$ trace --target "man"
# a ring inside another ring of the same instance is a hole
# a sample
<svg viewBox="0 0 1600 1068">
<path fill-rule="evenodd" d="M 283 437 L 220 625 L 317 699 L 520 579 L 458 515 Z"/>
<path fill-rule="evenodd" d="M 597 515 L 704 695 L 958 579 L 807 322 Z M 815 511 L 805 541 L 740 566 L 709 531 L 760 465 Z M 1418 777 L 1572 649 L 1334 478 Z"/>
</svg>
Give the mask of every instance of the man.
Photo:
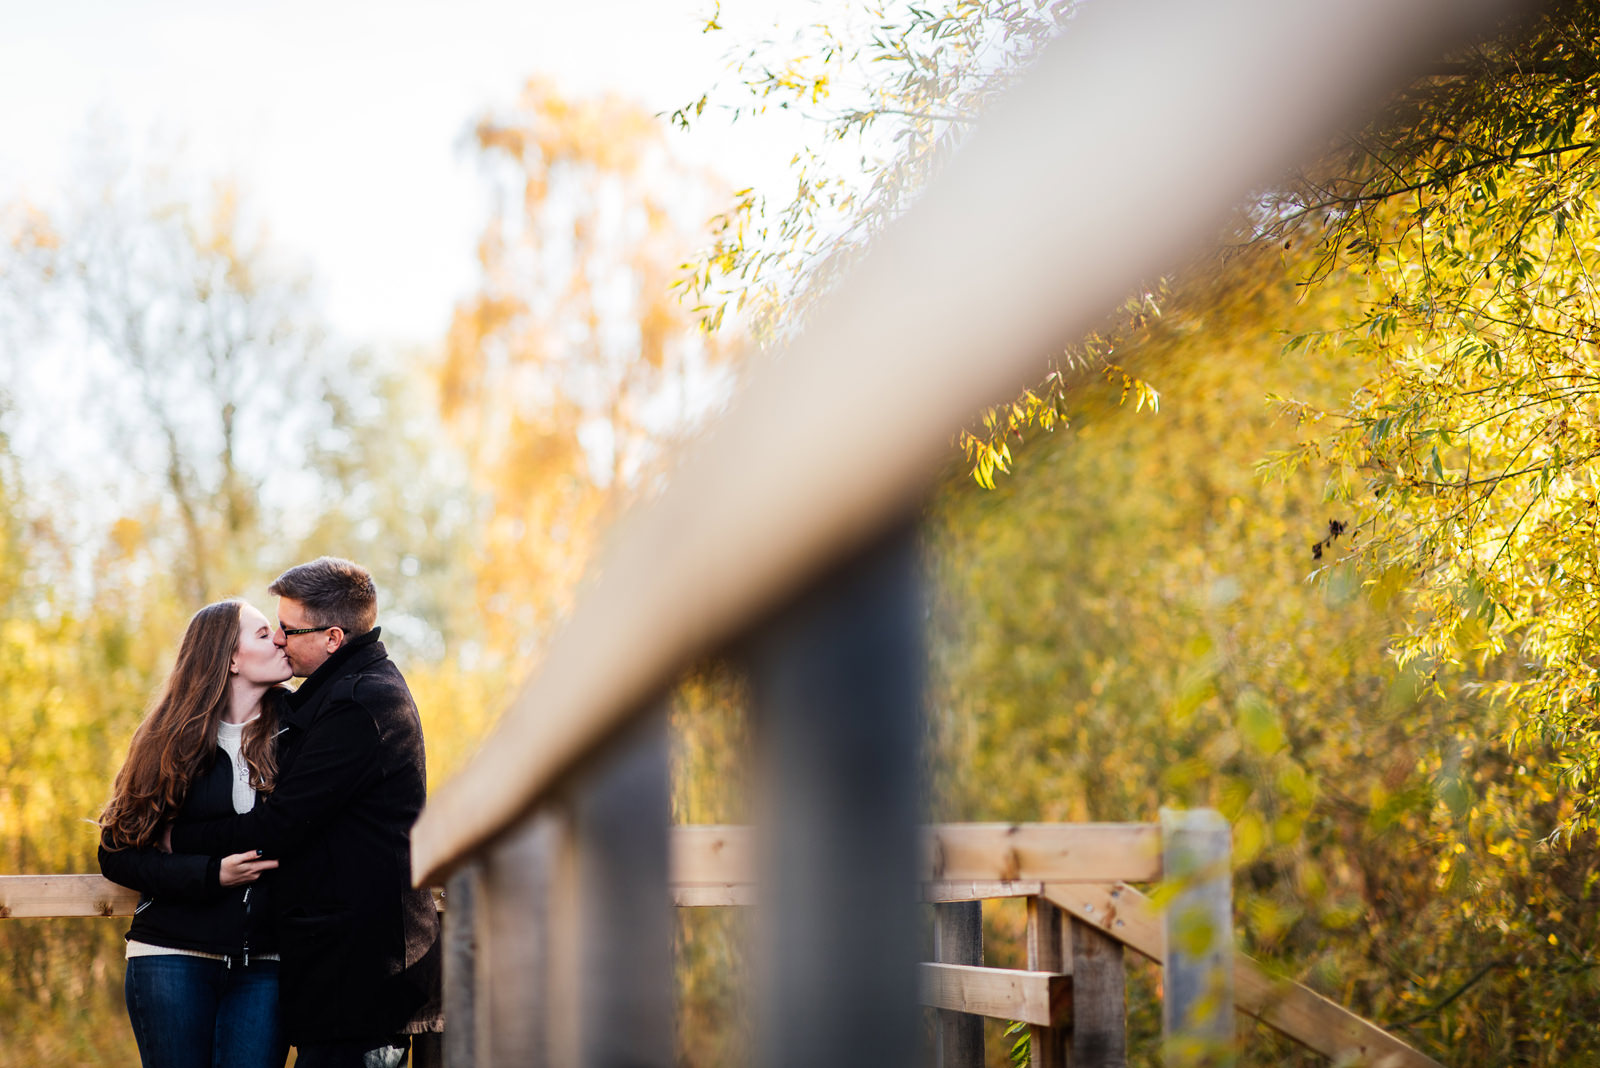
<svg viewBox="0 0 1600 1068">
<path fill-rule="evenodd" d="M 424 748 L 418 713 L 405 681 L 378 639 L 375 586 L 366 570 L 347 560 L 325 557 L 286 570 L 268 589 L 279 598 L 274 641 L 285 650 L 294 674 L 305 681 L 289 698 L 279 737 L 277 786 L 248 813 L 228 819 L 173 828 L 172 851 L 223 856 L 254 848 L 280 860 L 278 883 L 281 1006 L 286 1033 L 297 1048 L 298 1068 L 392 1068 L 403 1061 L 412 1034 L 441 1029 L 439 921 L 429 892 L 411 889 L 409 832 L 423 805 L 425 790 Z"/>
</svg>

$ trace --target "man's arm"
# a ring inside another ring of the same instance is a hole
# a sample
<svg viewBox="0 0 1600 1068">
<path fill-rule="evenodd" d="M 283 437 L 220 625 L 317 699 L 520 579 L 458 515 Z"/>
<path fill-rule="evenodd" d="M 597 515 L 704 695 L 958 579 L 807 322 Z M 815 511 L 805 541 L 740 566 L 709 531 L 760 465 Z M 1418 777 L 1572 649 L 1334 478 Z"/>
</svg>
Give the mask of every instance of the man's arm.
<svg viewBox="0 0 1600 1068">
<path fill-rule="evenodd" d="M 379 774 L 379 736 L 372 718 L 357 701 L 343 700 L 332 703 L 307 731 L 289 773 L 280 780 L 271 794 L 260 798 L 250 812 L 224 819 L 174 826 L 170 842 L 173 853 L 197 853 L 216 857 L 259 847 L 268 857 L 281 857 L 296 852 L 312 832 L 321 827 Z"/>
</svg>

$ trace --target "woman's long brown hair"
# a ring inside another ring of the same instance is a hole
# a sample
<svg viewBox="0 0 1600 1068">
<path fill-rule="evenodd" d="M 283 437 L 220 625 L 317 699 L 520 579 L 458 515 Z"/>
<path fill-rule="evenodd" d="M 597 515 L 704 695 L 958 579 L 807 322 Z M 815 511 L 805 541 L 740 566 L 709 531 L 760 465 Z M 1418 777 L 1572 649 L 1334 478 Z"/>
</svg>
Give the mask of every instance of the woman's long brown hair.
<svg viewBox="0 0 1600 1068">
<path fill-rule="evenodd" d="M 180 808 L 194 779 L 217 757 L 218 724 L 229 707 L 230 662 L 239 643 L 241 600 L 228 600 L 206 606 L 195 614 L 185 631 L 175 664 L 160 694 L 133 735 L 128 757 L 115 780 L 112 796 L 100 819 L 102 842 L 110 849 L 153 845 L 161 827 Z M 272 791 L 276 774 L 275 738 L 282 690 L 273 687 L 263 698 L 261 713 L 244 731 L 241 753 L 250 769 L 251 786 L 262 794 Z"/>
</svg>

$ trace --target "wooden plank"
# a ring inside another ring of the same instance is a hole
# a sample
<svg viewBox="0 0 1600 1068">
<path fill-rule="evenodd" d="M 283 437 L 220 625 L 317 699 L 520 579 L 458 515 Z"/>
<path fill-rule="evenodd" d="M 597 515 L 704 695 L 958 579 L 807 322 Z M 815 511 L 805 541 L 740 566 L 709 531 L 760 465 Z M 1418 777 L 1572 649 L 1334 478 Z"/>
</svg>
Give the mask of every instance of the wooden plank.
<svg viewBox="0 0 1600 1068">
<path fill-rule="evenodd" d="M 966 881 L 958 882 L 927 882 L 922 884 L 922 901 L 926 903 L 957 902 L 973 902 L 985 900 L 1034 896 L 1040 893 L 1044 885 L 1042 881 L 993 882 Z M 672 886 L 673 902 L 680 907 L 716 907 L 749 906 L 757 902 L 757 888 L 751 883 L 682 883 Z"/>
<path fill-rule="evenodd" d="M 1076 824 L 940 824 L 926 829 L 924 837 L 927 860 L 924 878 L 932 880 L 1015 881 L 1019 880 L 1156 881 L 1161 877 L 1161 829 L 1154 823 Z"/>
<path fill-rule="evenodd" d="M 670 1068 L 673 1062 L 674 979 L 672 907 L 668 893 L 670 797 L 665 706 L 619 738 L 571 784 L 577 887 L 578 973 L 568 979 L 579 993 L 579 1065 L 590 1066 L 628 1065 L 632 1068 Z"/>
<path fill-rule="evenodd" d="M 139 901 L 138 892 L 111 882 L 99 874 L 51 874 L 47 875 L 0 875 L 0 919 L 17 918 L 131 917 Z M 436 886 L 433 890 L 436 907 L 443 913 L 445 905 L 444 891 Z"/>
<path fill-rule="evenodd" d="M 1044 884 L 1039 880 L 993 881 L 963 880 L 959 881 L 926 881 L 922 883 L 922 901 L 929 903 L 971 901 L 1036 896 L 1041 892 Z"/>
<path fill-rule="evenodd" d="M 747 637 L 742 649 L 749 677 L 751 731 L 758 768 L 756 810 L 768 815 L 761 826 L 761 908 L 755 958 L 756 1063 L 764 1068 L 880 1068 L 914 1061 L 924 1027 L 917 1003 L 917 963 L 922 954 L 916 901 L 918 878 L 917 830 L 922 801 L 917 753 L 923 733 L 924 611 L 920 590 L 923 569 L 910 523 L 846 563 Z"/>
<path fill-rule="evenodd" d="M 1231 1065 L 1234 1059 L 1234 999 L 1231 957 L 1234 951 L 1231 887 L 1231 837 L 1229 825 L 1218 811 L 1206 809 L 1183 810 L 1163 808 L 1160 812 L 1164 863 L 1170 886 L 1176 890 L 1163 912 L 1163 1008 L 1164 1061 L 1175 1068 L 1202 1068 Z"/>
<path fill-rule="evenodd" d="M 1069 922 L 1064 912 L 1048 900 L 1035 896 L 1027 900 L 1026 944 L 1028 969 L 1056 973 L 1069 973 L 1071 961 L 1067 943 Z M 1030 1068 L 1066 1068 L 1069 1063 L 1069 1028 L 1030 1023 Z M 1074 1017 L 1076 1017 L 1076 987 L 1074 983 Z"/>
<path fill-rule="evenodd" d="M 935 1008 L 1033 1024 L 1063 1026 L 1069 1025 L 1072 1011 L 1072 977 L 1066 974 L 933 963 L 920 964 L 922 1004 Z"/>
<path fill-rule="evenodd" d="M 1070 1063 L 1075 1068 L 1126 1068 L 1128 1061 L 1126 1021 L 1126 977 L 1122 944 L 1090 924 L 1069 920 L 1074 1007 Z"/>
<path fill-rule="evenodd" d="M 476 1068 L 535 1067 L 576 1063 L 553 1054 L 553 1033 L 561 1021 L 552 1004 L 564 988 L 552 980 L 555 932 L 552 915 L 561 858 L 570 845 L 570 825 L 564 811 L 555 805 L 500 839 L 476 861 L 482 875 L 473 892 L 475 958 L 474 975 L 475 1006 L 472 1043 Z M 459 1026 L 455 1021 L 447 1021 L 447 1029 Z"/>
<path fill-rule="evenodd" d="M 945 824 L 927 828 L 921 899 L 928 902 L 965 901 L 1038 895 L 1046 879 L 1057 881 L 1095 872 L 1094 882 L 1114 881 L 1111 876 L 1149 881 L 1159 877 L 1159 828 L 1154 824 Z M 754 901 L 755 831 L 747 825 L 680 825 L 670 828 L 670 876 L 674 900 L 685 907 L 750 905 Z M 53 875 L 49 876 L 0 876 L 0 907 L 10 901 L 16 916 L 131 915 L 138 895 L 94 875 Z M 945 865 L 973 871 L 1016 868 L 1026 876 L 1018 879 L 942 878 L 935 876 L 943 849 Z M 443 911 L 446 896 L 436 888 L 436 902 Z"/>
<path fill-rule="evenodd" d="M 443 979 L 443 1005 L 446 1027 L 441 1051 L 444 1068 L 474 1068 L 478 1059 L 474 1048 L 477 1029 L 477 941 L 476 900 L 482 876 L 480 863 L 472 863 L 465 866 L 452 875 L 446 892 L 450 902 L 450 911 L 442 917 L 442 935 L 444 946 Z"/>
<path fill-rule="evenodd" d="M 1045 881 L 1157 881 L 1161 876 L 1160 827 L 1153 823 L 1079 824 L 1019 824 L 973 823 L 932 825 L 923 829 L 923 854 L 919 876 L 940 895 L 957 894 L 962 885 L 972 888 L 964 899 L 1029 895 Z M 745 884 L 755 880 L 754 831 L 749 826 L 678 826 L 672 829 L 671 879 L 675 886 Z M 924 900 L 961 899 L 929 896 L 925 888 Z"/>
<path fill-rule="evenodd" d="M 412 834 L 414 878 L 427 886 L 515 822 L 697 656 L 725 644 L 839 559 L 903 518 L 950 462 L 950 434 L 984 406 L 1014 395 L 1041 374 L 1042 356 L 1093 327 L 1140 283 L 1173 267 L 1212 235 L 1237 204 L 1404 79 L 1402 70 L 1502 4 L 1488 0 L 1346 0 L 1332 19 L 1323 5 L 1265 0 L 1221 0 L 1206 4 L 1149 1 L 1087 6 L 1012 91 L 994 105 L 910 211 L 889 224 L 857 267 L 829 292 L 794 343 L 757 366 L 723 418 L 674 468 L 667 489 L 621 522 L 586 591 L 534 675 L 473 759 L 431 798 Z"/>
<path fill-rule="evenodd" d="M 939 963 L 982 967 L 984 963 L 982 909 L 981 901 L 941 903 L 934 908 L 934 960 Z M 935 1037 L 935 1068 L 985 1068 L 983 1021 L 975 1015 L 941 1008 L 938 1012 L 938 1025 Z"/>
<path fill-rule="evenodd" d="M 1337 1061 L 1343 1059 L 1377 1068 L 1443 1068 L 1437 1062 L 1381 1028 L 1292 980 L 1272 977 L 1255 960 L 1236 950 L 1234 956 L 1235 1009 L 1255 1018 L 1310 1049 Z M 1049 884 L 1044 895 L 1078 920 L 1092 925 L 1157 963 L 1162 963 L 1162 920 L 1147 896 L 1123 884 Z"/>
<path fill-rule="evenodd" d="M 671 828 L 670 851 L 670 880 L 676 886 L 703 884 L 720 885 L 752 884 L 756 876 L 753 830 L 747 826 L 703 825 L 677 825 Z"/>
<path fill-rule="evenodd" d="M 97 875 L 0 875 L 0 918 L 101 917 L 131 916 L 138 904 L 140 894 Z"/>
<path fill-rule="evenodd" d="M 713 907 L 750 906 L 756 904 L 756 888 L 752 885 L 716 884 L 696 884 L 672 887 L 671 892 L 674 905 L 681 907 Z"/>
</svg>

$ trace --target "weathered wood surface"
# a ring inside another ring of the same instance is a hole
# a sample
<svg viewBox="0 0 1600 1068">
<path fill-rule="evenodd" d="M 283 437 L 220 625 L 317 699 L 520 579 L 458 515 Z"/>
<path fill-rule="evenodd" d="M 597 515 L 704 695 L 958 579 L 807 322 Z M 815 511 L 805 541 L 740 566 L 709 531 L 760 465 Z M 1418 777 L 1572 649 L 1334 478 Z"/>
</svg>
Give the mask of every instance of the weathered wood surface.
<svg viewBox="0 0 1600 1068">
<path fill-rule="evenodd" d="M 1375 1068 L 1441 1068 L 1440 1064 L 1370 1022 L 1292 980 L 1272 977 L 1248 956 L 1236 952 L 1234 967 L 1236 1008 L 1331 1059 L 1346 1055 L 1363 1058 Z M 138 895 L 97 875 L 0 875 L 0 918 L 131 916 Z M 1161 923 L 1146 897 L 1134 888 L 1122 884 L 1053 882 L 1040 885 L 1043 895 L 1078 920 L 1092 925 L 1152 960 L 1161 962 Z M 755 899 L 753 886 L 677 886 L 673 892 L 681 905 L 748 905 Z M 1010 884 L 1005 897 L 1022 885 Z"/>
<path fill-rule="evenodd" d="M 1091 925 L 1069 920 L 1070 961 L 1073 978 L 1074 1016 L 1069 1064 L 1099 1068 L 1126 1068 L 1128 1061 L 1126 1018 L 1126 979 L 1123 944 Z"/>
<path fill-rule="evenodd" d="M 922 799 L 917 755 L 922 734 L 925 611 L 921 598 L 922 567 L 909 523 L 849 560 L 749 635 L 740 649 L 748 671 L 757 810 L 765 814 L 760 837 L 761 924 L 754 956 L 756 1063 L 766 1068 L 884 1068 L 915 1063 L 924 1030 L 917 1002 L 917 964 L 921 950 L 917 900 L 917 833 Z"/>
<path fill-rule="evenodd" d="M 1437 1062 L 1381 1028 L 1292 980 L 1271 977 L 1252 957 L 1234 951 L 1235 1007 L 1305 1046 L 1337 1061 L 1342 1058 L 1377 1068 L 1443 1068 Z M 1162 963 L 1162 918 L 1147 897 L 1132 887 L 1120 884 L 1048 884 L 1044 895 L 1079 921 L 1090 924 L 1157 963 Z"/>
<path fill-rule="evenodd" d="M 578 1060 L 554 1063 L 637 1068 L 670 1068 L 673 1062 L 673 913 L 668 892 L 670 797 L 666 708 L 660 707 L 589 767 L 586 774 L 571 787 L 577 885 L 576 914 L 571 925 L 577 934 L 575 970 L 553 978 L 576 989 L 578 996 Z"/>
<path fill-rule="evenodd" d="M 476 1052 L 477 956 L 476 898 L 482 876 L 481 865 L 475 862 L 458 869 L 451 877 L 445 892 L 451 908 L 442 918 L 443 962 L 443 1008 L 448 1025 L 442 1040 L 442 1062 L 445 1068 L 474 1068 L 479 1063 Z"/>
<path fill-rule="evenodd" d="M 1041 880 L 997 881 L 966 880 L 952 881 L 935 880 L 922 882 L 922 901 L 930 903 L 985 900 L 1034 896 L 1042 892 L 1043 884 Z"/>
<path fill-rule="evenodd" d="M 1163 912 L 1163 986 L 1162 1009 L 1165 1062 L 1173 1068 L 1210 1068 L 1234 1063 L 1234 989 L 1231 962 L 1234 946 L 1231 883 L 1231 832 L 1227 821 L 1215 810 L 1163 809 L 1160 814 L 1163 863 L 1173 894 Z"/>
<path fill-rule="evenodd" d="M 757 904 L 757 890 L 753 884 L 716 884 L 712 885 L 698 885 L 672 886 L 671 891 L 674 905 L 681 907 L 704 907 L 751 906 Z"/>
<path fill-rule="evenodd" d="M 1416 64 L 1502 5 L 1492 0 L 1344 0 L 1333 19 L 1323 5 L 1265 0 L 1220 0 L 1208 4 L 1134 1 L 1085 7 L 1012 92 L 997 102 L 910 211 L 886 227 L 867 255 L 812 314 L 801 337 L 758 367 L 724 417 L 674 469 L 667 490 L 626 518 L 542 666 L 467 766 L 434 794 L 413 833 L 414 878 L 426 886 L 513 824 L 696 657 L 725 644 L 838 560 L 904 517 L 949 463 L 949 435 L 985 405 L 1014 395 L 1040 374 L 1041 356 L 1091 329 L 1141 281 L 1168 271 L 1209 238 L 1237 205 L 1339 126 L 1371 107 Z"/>
<path fill-rule="evenodd" d="M 756 879 L 755 835 L 751 827 L 734 825 L 678 825 L 671 828 L 670 859 L 670 878 L 674 886 L 752 884 Z"/>
<path fill-rule="evenodd" d="M 535 1068 L 576 1063 L 575 1057 L 565 1055 L 558 1030 L 571 1024 L 570 985 L 554 981 L 562 971 L 557 960 L 558 914 L 564 860 L 571 852 L 571 821 L 562 806 L 550 806 L 539 818 L 503 837 L 473 862 L 481 877 L 473 888 L 473 1017 L 446 1020 L 446 1030 L 472 1027 L 473 1068 Z"/>
<path fill-rule="evenodd" d="M 1047 1026 L 1064 1026 L 1070 1024 L 1072 1009 L 1072 977 L 1064 974 L 1023 970 L 926 963 L 921 965 L 921 993 L 923 1004 L 937 1008 Z"/>
<path fill-rule="evenodd" d="M 19 918 L 131 917 L 139 901 L 139 892 L 113 883 L 99 874 L 52 874 L 48 875 L 0 875 L 0 919 Z M 434 888 L 435 905 L 442 911 L 446 897 L 440 888 Z"/>
<path fill-rule="evenodd" d="M 1034 896 L 1026 901 L 1026 942 L 1027 964 L 1030 970 L 1051 973 L 1071 973 L 1071 961 L 1068 930 L 1069 922 L 1064 912 L 1047 900 Z M 1069 1028 L 1030 1023 L 1030 1068 L 1066 1068 L 1069 1064 Z M 1074 984 L 1074 1017 L 1076 1017 L 1076 988 Z"/>
<path fill-rule="evenodd" d="M 921 870 L 924 900 L 966 900 L 1035 894 L 1044 881 L 1157 881 L 1161 876 L 1160 826 L 1150 823 L 1085 824 L 973 824 L 937 824 L 924 828 Z M 675 826 L 671 832 L 671 882 L 676 887 L 702 886 L 725 887 L 752 883 L 755 878 L 755 830 L 748 826 Z"/>
<path fill-rule="evenodd" d="M 984 964 L 982 906 L 981 901 L 940 903 L 934 907 L 933 958 L 936 963 L 980 967 Z M 935 1039 L 935 1068 L 985 1068 L 984 1022 L 973 1014 L 940 1008 Z"/>
<path fill-rule="evenodd" d="M 139 901 L 139 894 L 97 875 L 0 875 L 0 918 L 47 918 L 52 917 L 131 916 Z"/>
<path fill-rule="evenodd" d="M 1020 880 L 1155 881 L 1161 877 L 1161 831 L 1154 823 L 1074 824 L 997 824 L 973 823 L 936 825 L 925 830 L 926 869 L 923 878 L 930 880 L 1016 881 Z"/>
</svg>

